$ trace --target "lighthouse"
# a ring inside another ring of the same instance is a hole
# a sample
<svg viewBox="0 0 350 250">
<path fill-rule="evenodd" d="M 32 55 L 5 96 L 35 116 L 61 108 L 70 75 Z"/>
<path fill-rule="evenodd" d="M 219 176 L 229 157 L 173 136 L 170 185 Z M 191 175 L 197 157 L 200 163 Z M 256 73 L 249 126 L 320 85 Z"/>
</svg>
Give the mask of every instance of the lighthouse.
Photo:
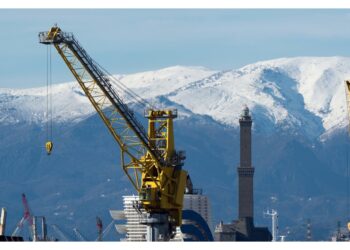
<svg viewBox="0 0 350 250">
<path fill-rule="evenodd" d="M 253 222 L 254 214 L 254 200 L 253 183 L 254 169 L 251 158 L 252 152 L 251 148 L 252 142 L 251 130 L 252 124 L 252 120 L 249 112 L 249 108 L 246 106 L 243 110 L 241 116 L 239 120 L 240 126 L 240 161 L 239 165 L 237 169 L 238 173 L 238 218 L 240 219 L 247 218 L 251 218 Z"/>
<path fill-rule="evenodd" d="M 240 127 L 240 160 L 237 168 L 238 178 L 238 218 L 227 224 L 222 221 L 215 227 L 215 241 L 272 241 L 272 236 L 267 227 L 255 227 L 254 222 L 254 189 L 253 180 L 255 168 L 252 165 L 252 135 L 251 130 L 252 124 L 252 120 L 249 109 L 246 105 L 242 111 L 239 121 Z"/>
</svg>

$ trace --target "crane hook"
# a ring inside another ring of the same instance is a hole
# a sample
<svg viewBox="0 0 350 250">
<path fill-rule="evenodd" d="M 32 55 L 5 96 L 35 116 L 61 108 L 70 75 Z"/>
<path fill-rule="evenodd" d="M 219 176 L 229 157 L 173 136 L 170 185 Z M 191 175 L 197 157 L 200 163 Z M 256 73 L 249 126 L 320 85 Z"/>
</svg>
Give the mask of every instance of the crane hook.
<svg viewBox="0 0 350 250">
<path fill-rule="evenodd" d="M 45 145 L 46 150 L 48 155 L 50 155 L 53 148 L 53 142 L 51 141 L 47 141 Z"/>
</svg>

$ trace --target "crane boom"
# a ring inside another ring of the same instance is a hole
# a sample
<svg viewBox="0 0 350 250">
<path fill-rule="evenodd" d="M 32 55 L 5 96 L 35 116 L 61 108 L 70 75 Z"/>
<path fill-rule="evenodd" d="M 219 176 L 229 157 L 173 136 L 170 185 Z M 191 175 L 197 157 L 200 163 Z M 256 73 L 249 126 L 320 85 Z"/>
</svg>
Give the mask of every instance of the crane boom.
<svg viewBox="0 0 350 250">
<path fill-rule="evenodd" d="M 25 194 L 23 192 L 21 196 L 22 200 L 22 205 L 23 203 L 24 211 L 23 216 L 12 234 L 12 236 L 17 236 L 20 231 L 21 230 L 22 230 L 24 223 L 27 221 L 29 225 L 29 228 L 31 229 L 33 221 L 32 218 L 32 216 L 27 199 Z M 30 231 L 32 230 L 28 230 Z"/>
<path fill-rule="evenodd" d="M 346 100 L 347 112 L 348 119 L 349 121 L 349 125 L 350 123 L 350 80 L 346 80 L 345 83 Z M 350 124 L 348 127 L 348 132 L 350 136 Z"/>
<path fill-rule="evenodd" d="M 77 228 L 73 228 L 73 231 L 79 241 L 87 241 L 87 238 L 84 236 L 82 234 Z"/>
<path fill-rule="evenodd" d="M 39 39 L 40 43 L 54 46 L 62 58 L 103 121 L 118 144 L 121 150 L 121 164 L 124 171 L 133 185 L 139 193 L 141 205 L 150 213 L 165 213 L 169 215 L 170 225 L 181 226 L 182 205 L 187 173 L 182 169 L 184 154 L 180 151 L 175 151 L 173 132 L 173 119 L 177 117 L 177 112 L 173 110 L 147 110 L 148 128 L 147 132 L 121 98 L 119 93 L 114 89 L 108 76 L 104 71 L 87 53 L 71 33 L 62 32 L 59 27 L 54 26 L 47 32 L 39 32 Z"/>
<path fill-rule="evenodd" d="M 101 219 L 100 217 L 96 217 L 96 223 L 98 234 L 98 241 L 102 241 L 102 240 L 103 224 Z"/>
<path fill-rule="evenodd" d="M 52 223 L 51 227 L 57 234 L 59 237 L 61 241 L 69 241 L 68 237 L 66 236 L 58 226 L 59 225 L 53 224 Z"/>
</svg>

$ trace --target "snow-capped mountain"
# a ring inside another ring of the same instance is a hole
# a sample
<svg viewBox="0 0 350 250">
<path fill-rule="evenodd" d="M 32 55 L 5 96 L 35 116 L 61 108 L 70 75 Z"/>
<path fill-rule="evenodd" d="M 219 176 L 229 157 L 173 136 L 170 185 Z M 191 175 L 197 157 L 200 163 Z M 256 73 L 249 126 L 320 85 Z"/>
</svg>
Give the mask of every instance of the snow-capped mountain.
<svg viewBox="0 0 350 250">
<path fill-rule="evenodd" d="M 126 86 L 143 98 L 151 102 L 155 102 L 155 98 L 162 97 L 184 108 L 193 114 L 206 115 L 221 123 L 234 127 L 238 127 L 238 121 L 243 105 L 247 105 L 251 109 L 255 119 L 264 126 L 257 125 L 260 131 L 271 131 L 271 128 L 278 128 L 314 137 L 320 136 L 327 131 L 332 131 L 346 126 L 346 112 L 344 86 L 342 82 L 350 76 L 350 58 L 338 57 L 301 57 L 297 58 L 285 58 L 254 63 L 238 69 L 222 71 L 215 71 L 200 67 L 190 67 L 176 66 L 154 71 L 145 72 L 128 75 L 120 75 L 114 76 Z M 42 123 L 46 118 L 46 87 L 41 88 L 16 90 L 0 89 L 0 106 L 1 122 L 9 123 L 25 121 L 38 123 Z M 80 88 L 75 82 L 53 85 L 52 92 L 54 122 L 61 122 L 80 121 L 95 112 Z"/>
<path fill-rule="evenodd" d="M 170 94 L 169 99 L 183 105 L 194 113 L 208 115 L 221 122 L 231 125 L 238 126 L 238 119 L 243 103 L 253 110 L 254 116 L 262 116 L 273 124 L 282 126 L 286 128 L 303 128 L 307 134 L 319 135 L 324 131 L 337 127 L 344 127 L 346 119 L 345 92 L 343 81 L 350 77 L 350 58 L 334 57 L 318 58 L 299 57 L 301 58 L 287 58 L 260 62 L 243 67 L 239 69 L 217 73 L 206 78 L 183 87 Z"/>
<path fill-rule="evenodd" d="M 314 239 L 324 239 L 331 225 L 336 226 L 336 221 L 345 214 L 346 178 L 346 154 L 348 144 L 344 128 L 347 123 L 344 80 L 350 77 L 350 58 L 336 57 L 288 58 L 259 62 L 235 70 L 215 71 L 200 67 L 189 67 L 177 66 L 159 70 L 128 75 L 117 75 L 113 77 L 155 106 L 179 108 L 179 116 L 174 125 L 177 149 L 186 150 L 187 157 L 185 165 L 196 187 L 202 188 L 211 200 L 214 224 L 223 219 L 227 222 L 237 217 L 237 183 L 236 168 L 239 161 L 239 140 L 238 119 L 244 104 L 249 107 L 253 116 L 253 164 L 256 168 L 254 180 L 255 194 L 255 220 L 258 225 L 269 225 L 270 221 L 262 217 L 262 211 L 269 207 L 279 210 L 280 232 L 287 226 L 300 234 L 293 239 L 303 239 L 304 233 L 302 226 L 305 218 L 312 218 Z M 71 229 L 76 226 L 91 239 L 96 238 L 95 215 L 101 216 L 106 225 L 111 220 L 108 209 L 122 209 L 122 196 L 135 193 L 119 166 L 120 150 L 76 82 L 52 85 L 52 101 L 54 128 L 54 150 L 50 157 L 44 151 L 47 96 L 46 87 L 31 89 L 0 89 L 0 190 L 0 206 L 7 206 L 9 213 L 8 228 L 14 227 L 21 217 L 22 209 L 19 195 L 25 191 L 34 214 L 46 216 L 48 223 L 60 225 L 65 232 L 72 234 Z M 136 108 L 128 97 L 121 92 L 122 96 L 127 103 Z M 136 112 L 136 116 L 142 121 L 140 113 Z"/>
<path fill-rule="evenodd" d="M 47 120 L 46 114 L 47 106 L 47 95 L 52 99 L 52 114 L 54 122 L 59 123 L 74 122 L 78 122 L 90 116 L 95 112 L 89 101 L 85 96 L 79 85 L 75 82 L 71 82 L 52 85 L 51 90 L 44 87 L 28 89 L 0 89 L 0 122 L 7 124 L 25 122 L 40 124 Z M 146 72 L 129 75 L 117 75 L 112 77 L 125 84 L 129 88 L 134 90 L 145 99 L 153 98 L 159 96 L 167 94 L 176 89 L 192 82 L 206 77 L 216 72 L 202 67 L 189 67 L 175 66 L 156 71 Z M 123 97 L 125 94 L 122 92 L 119 94 Z M 128 96 L 125 96 L 127 102 Z"/>
</svg>

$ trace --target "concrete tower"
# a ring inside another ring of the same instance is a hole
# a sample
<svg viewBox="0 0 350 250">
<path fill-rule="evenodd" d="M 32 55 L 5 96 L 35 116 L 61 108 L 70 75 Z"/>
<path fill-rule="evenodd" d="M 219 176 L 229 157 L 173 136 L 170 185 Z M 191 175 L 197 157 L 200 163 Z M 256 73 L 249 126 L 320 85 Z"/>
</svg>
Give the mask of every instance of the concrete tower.
<svg viewBox="0 0 350 250">
<path fill-rule="evenodd" d="M 249 111 L 248 107 L 245 107 L 239 120 L 240 126 L 240 163 L 237 169 L 239 181 L 238 185 L 239 193 L 239 211 L 238 218 L 240 219 L 247 218 L 251 218 L 253 222 L 254 215 L 253 192 L 253 184 L 254 168 L 252 167 L 251 154 L 251 132 L 252 120 Z"/>
</svg>

